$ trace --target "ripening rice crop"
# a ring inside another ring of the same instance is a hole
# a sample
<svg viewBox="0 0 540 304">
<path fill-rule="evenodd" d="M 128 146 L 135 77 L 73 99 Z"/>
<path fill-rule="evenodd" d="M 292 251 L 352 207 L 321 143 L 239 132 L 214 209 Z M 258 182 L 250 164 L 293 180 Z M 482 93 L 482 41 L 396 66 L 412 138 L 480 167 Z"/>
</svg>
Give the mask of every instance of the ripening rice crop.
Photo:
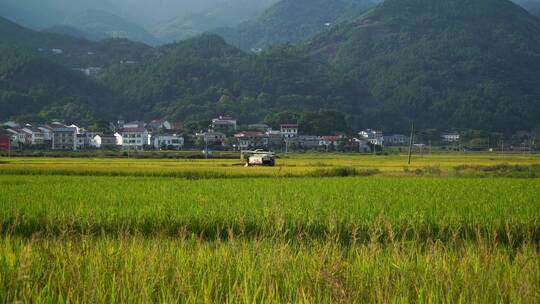
<svg viewBox="0 0 540 304">
<path fill-rule="evenodd" d="M 110 303 L 140 302 L 317 303 L 427 302 L 468 303 L 538 303 L 540 299 L 540 184 L 536 178 L 515 178 L 348 176 L 351 171 L 338 169 L 334 172 L 349 172 L 331 178 L 332 166 L 319 164 L 307 167 L 305 177 L 275 177 L 213 178 L 209 176 L 197 179 L 135 175 L 122 176 L 90 175 L 73 176 L 38 174 L 6 174 L 0 175 L 0 301 L 45 303 L 74 302 Z M 196 163 L 185 166 L 207 166 L 205 170 L 219 170 L 220 164 Z M 156 170 L 156 163 L 150 162 L 148 171 Z M 137 163 L 137 170 L 144 172 L 144 163 Z M 117 165 L 109 167 L 109 173 L 118 169 Z"/>
</svg>

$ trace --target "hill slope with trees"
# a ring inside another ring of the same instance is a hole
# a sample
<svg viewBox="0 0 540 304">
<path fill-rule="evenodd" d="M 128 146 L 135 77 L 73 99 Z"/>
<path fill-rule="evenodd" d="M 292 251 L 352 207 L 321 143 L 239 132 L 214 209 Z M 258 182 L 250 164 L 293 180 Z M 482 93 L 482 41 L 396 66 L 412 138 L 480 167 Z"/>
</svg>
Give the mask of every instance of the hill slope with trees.
<svg viewBox="0 0 540 304">
<path fill-rule="evenodd" d="M 363 110 L 360 115 L 373 123 L 402 128 L 414 119 L 422 126 L 442 128 L 451 126 L 485 129 L 530 129 L 540 122 L 540 21 L 509 1 L 503 0 L 387 0 L 369 13 L 355 20 L 341 25 L 314 38 L 304 46 L 305 50 L 327 61 L 356 85 L 365 88 L 371 97 L 369 101 L 357 99 Z"/>
<path fill-rule="evenodd" d="M 277 43 L 299 42 L 334 25 L 334 24 L 364 11 L 375 4 L 378 0 L 281 0 L 275 4 L 258 17 L 254 19 L 242 23 L 236 28 L 220 28 L 213 31 L 225 37 L 228 42 L 245 50 L 258 49 L 260 48 L 265 49 Z"/>
</svg>

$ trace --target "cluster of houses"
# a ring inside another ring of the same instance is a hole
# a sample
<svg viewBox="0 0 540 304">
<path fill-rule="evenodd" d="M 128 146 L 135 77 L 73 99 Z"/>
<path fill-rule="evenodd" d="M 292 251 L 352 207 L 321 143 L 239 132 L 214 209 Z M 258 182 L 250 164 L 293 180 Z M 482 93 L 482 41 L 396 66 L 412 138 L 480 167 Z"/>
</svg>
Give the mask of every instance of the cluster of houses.
<svg viewBox="0 0 540 304">
<path fill-rule="evenodd" d="M 4 123 L 0 133 L 0 149 L 17 149 L 30 147 L 57 150 L 76 150 L 104 149 L 108 150 L 117 149 L 134 150 L 157 149 L 181 149 L 184 145 L 184 138 L 173 130 L 171 124 L 165 121 L 156 120 L 149 123 L 144 123 L 137 121 L 126 123 L 120 121 L 114 126 L 115 132 L 96 132 L 73 124 L 68 125 L 58 122 L 37 125 L 29 124 L 20 124 L 13 122 Z"/>
<path fill-rule="evenodd" d="M 57 150 L 78 150 L 101 149 L 108 150 L 117 149 L 138 151 L 147 150 L 180 150 L 186 147 L 186 143 L 179 126 L 165 120 L 154 120 L 148 123 L 140 121 L 125 122 L 121 120 L 110 126 L 111 132 L 99 132 L 90 130 L 74 124 L 68 125 L 58 122 L 47 124 L 21 124 L 14 122 L 3 123 L 0 127 L 0 149 L 39 148 Z M 349 137 L 344 134 L 318 135 L 304 135 L 300 133 L 299 125 L 294 123 L 282 123 L 277 131 L 265 124 L 254 124 L 240 129 L 236 120 L 228 116 L 221 116 L 212 120 L 208 130 L 189 135 L 193 147 L 207 147 L 236 150 L 261 149 L 314 149 L 327 150 L 339 147 L 343 150 L 365 152 L 369 152 L 380 149 L 384 146 L 401 146 L 409 144 L 409 137 L 401 134 L 395 134 L 386 136 L 380 131 L 368 129 L 360 132 L 355 137 Z M 442 141 L 450 143 L 460 141 L 460 134 L 446 133 L 441 136 Z"/>
</svg>

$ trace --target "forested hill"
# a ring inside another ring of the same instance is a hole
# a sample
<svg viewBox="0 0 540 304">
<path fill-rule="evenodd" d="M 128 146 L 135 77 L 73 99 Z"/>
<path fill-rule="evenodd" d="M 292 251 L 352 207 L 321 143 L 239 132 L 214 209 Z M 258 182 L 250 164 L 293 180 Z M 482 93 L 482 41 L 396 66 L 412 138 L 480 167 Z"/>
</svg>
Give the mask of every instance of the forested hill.
<svg viewBox="0 0 540 304">
<path fill-rule="evenodd" d="M 114 118 L 111 112 L 112 107 L 116 102 L 116 97 L 108 89 L 93 82 L 80 73 L 61 66 L 46 59 L 35 55 L 25 49 L 5 46 L 0 43 L 0 119 L 15 117 L 29 121 L 44 121 L 54 119 L 64 119 L 68 121 L 79 121 L 83 123 L 90 123 L 99 119 L 107 119 Z"/>
<path fill-rule="evenodd" d="M 228 43 L 220 36 L 209 34 L 157 48 L 141 45 L 142 53 L 127 40 L 106 40 L 96 45 L 125 41 L 127 48 L 140 56 L 135 64 L 120 64 L 119 57 L 111 57 L 106 70 L 94 81 L 42 58 L 43 54 L 36 51 L 36 39 L 44 43 L 43 33 L 20 31 L 21 41 L 29 41 L 34 53 L 26 56 L 10 49 L 0 63 L 1 99 L 0 120 L 25 114 L 45 118 L 96 120 L 105 118 L 150 119 L 161 117 L 176 121 L 207 123 L 214 115 L 227 114 L 235 116 L 243 123 L 261 122 L 270 114 L 281 113 L 282 117 L 305 117 L 331 126 L 319 132 L 346 130 L 345 120 L 356 129 L 372 127 L 388 130 L 406 130 L 413 119 L 420 128 L 471 128 L 507 132 L 534 129 L 540 122 L 540 20 L 508 0 L 388 0 L 367 12 L 333 27 L 298 45 L 280 45 L 269 48 L 258 55 L 244 52 Z M 126 52 L 109 46 L 115 56 L 126 56 Z M 17 39 L 12 36 L 9 45 L 16 44 Z M 82 45 L 95 45 L 84 40 Z"/>
<path fill-rule="evenodd" d="M 37 53 L 41 56 L 58 63 L 72 68 L 95 67 L 102 67 L 122 61 L 140 61 L 152 51 L 150 47 L 144 44 L 135 42 L 125 39 L 107 39 L 97 42 L 65 35 L 55 33 L 35 31 L 21 26 L 4 18 L 0 17 L 0 44 L 22 47 Z M 52 49 L 61 50 L 62 53 L 55 53 Z"/>
<path fill-rule="evenodd" d="M 540 19 L 534 17 L 507 0 L 388 0 L 369 13 L 353 21 L 341 25 L 312 39 L 305 47 L 306 51 L 329 62 L 358 86 L 366 88 L 371 98 L 370 103 L 357 99 L 358 104 L 364 104 L 360 115 L 381 122 L 386 126 L 397 126 L 404 125 L 414 118 L 420 125 L 441 128 L 445 126 L 467 126 L 473 128 L 511 129 L 530 128 L 540 122 L 540 26 Z"/>
<path fill-rule="evenodd" d="M 237 28 L 225 28 L 213 30 L 214 32 L 224 37 L 228 42 L 245 50 L 259 49 L 260 48 L 264 49 L 277 43 L 299 42 L 346 19 L 362 12 L 376 4 L 380 0 L 280 0 L 257 18 L 241 23 Z"/>
<path fill-rule="evenodd" d="M 333 82 L 330 78 L 328 66 L 316 61 L 305 53 L 293 47 L 281 46 L 259 56 L 247 54 L 229 45 L 220 36 L 208 34 L 158 49 L 160 56 L 137 65 L 127 66 L 118 65 L 112 68 L 99 79 L 104 84 L 108 84 L 119 94 L 125 94 L 125 114 L 131 117 L 167 117 L 173 120 L 184 121 L 207 120 L 216 115 L 226 113 L 236 116 L 244 123 L 260 122 L 268 113 L 290 110 L 300 111 L 307 110 L 317 111 L 322 108 L 332 108 L 343 109 L 342 100 L 337 95 L 330 98 Z"/>
</svg>

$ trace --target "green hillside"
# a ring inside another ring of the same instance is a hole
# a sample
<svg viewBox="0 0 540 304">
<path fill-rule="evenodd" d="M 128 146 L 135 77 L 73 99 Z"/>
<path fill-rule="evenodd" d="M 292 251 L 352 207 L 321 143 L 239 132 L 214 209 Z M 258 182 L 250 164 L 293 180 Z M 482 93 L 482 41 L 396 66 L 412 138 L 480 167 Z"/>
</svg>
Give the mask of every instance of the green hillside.
<svg viewBox="0 0 540 304">
<path fill-rule="evenodd" d="M 244 123 L 271 121 L 276 117 L 298 117 L 307 125 L 316 126 L 316 121 L 338 126 L 333 129 L 326 128 L 318 132 L 342 130 L 346 124 L 356 128 L 382 128 L 386 130 L 402 131 L 408 129 L 413 119 L 420 128 L 445 130 L 455 128 L 470 128 L 507 132 L 537 128 L 540 120 L 540 20 L 508 0 L 388 0 L 371 10 L 325 31 L 298 45 L 278 45 L 267 49 L 258 55 L 246 53 L 228 44 L 220 36 L 209 34 L 157 48 L 152 48 L 126 40 L 113 39 L 96 43 L 60 35 L 35 32 L 6 23 L 0 29 L 8 34 L 8 45 L 20 44 L 35 50 L 40 45 L 65 43 L 68 54 L 55 58 L 59 62 L 80 59 L 68 46 L 74 41 L 82 41 L 77 47 L 96 49 L 106 70 L 97 78 L 99 89 L 110 96 L 106 115 L 137 119 L 167 118 L 175 121 L 204 122 L 213 116 L 226 113 L 234 116 Z M 37 85 L 49 98 L 36 98 L 43 106 L 10 110 L 6 116 L 35 115 L 56 108 L 55 90 L 65 85 L 52 85 L 43 78 L 59 67 L 45 60 L 44 68 L 26 68 L 36 74 L 24 74 L 17 80 L 3 75 L 3 87 L 32 88 Z M 79 103 L 90 107 L 92 111 L 100 110 L 100 98 L 88 94 L 93 93 L 78 86 L 68 96 L 92 96 Z M 121 58 L 135 57 L 136 64 L 120 64 Z M 85 112 L 96 120 L 103 117 L 97 112 Z M 70 84 L 71 78 L 66 77 L 54 82 Z M 10 61 L 16 62 L 22 58 L 11 55 Z M 31 81 L 20 85 L 25 76 Z"/>
<path fill-rule="evenodd" d="M 25 48 L 33 52 L 37 52 L 43 57 L 68 67 L 75 68 L 87 67 L 91 66 L 98 67 L 102 67 L 122 61 L 140 61 L 151 52 L 151 48 L 141 43 L 134 42 L 124 39 L 109 39 L 98 42 L 83 39 L 61 34 L 46 32 L 40 32 L 28 29 L 18 25 L 4 18 L 0 17 L 0 42 L 7 45 L 21 47 Z M 60 53 L 55 53 L 52 49 L 57 49 L 63 51 Z"/>
<path fill-rule="evenodd" d="M 338 22 L 360 13 L 366 9 L 374 5 L 375 0 L 281 0 L 275 4 L 256 19 L 244 22 L 236 28 L 224 28 L 215 30 L 215 32 L 225 37 L 227 41 L 243 49 L 249 50 L 251 49 L 266 48 L 277 43 L 298 42 L 305 39 L 334 25 Z"/>
<path fill-rule="evenodd" d="M 134 23 L 129 22 L 116 15 L 100 10 L 87 10 L 85 11 L 71 16 L 65 19 L 62 24 L 69 27 L 93 34 L 93 35 L 105 38 L 126 38 L 134 41 L 143 42 L 149 44 L 156 44 L 158 40 L 143 28 Z"/>
<path fill-rule="evenodd" d="M 30 121 L 35 121 L 57 119 L 66 119 L 70 121 L 93 122 L 97 117 L 108 118 L 110 113 L 105 110 L 111 108 L 115 100 L 114 96 L 105 88 L 89 80 L 80 73 L 69 69 L 30 53 L 23 49 L 4 46 L 0 45 L 0 110 L 0 119 L 6 119 L 12 117 L 18 117 Z"/>
<path fill-rule="evenodd" d="M 443 128 L 448 126 L 493 129 L 527 129 L 539 124 L 540 117 L 540 21 L 509 1 L 503 0 L 388 0 L 364 16 L 335 28 L 312 39 L 305 47 L 307 51 L 333 64 L 340 72 L 358 86 L 367 89 L 371 100 L 357 99 L 361 115 L 368 122 L 401 129 L 413 119 L 422 126 Z"/>
</svg>

